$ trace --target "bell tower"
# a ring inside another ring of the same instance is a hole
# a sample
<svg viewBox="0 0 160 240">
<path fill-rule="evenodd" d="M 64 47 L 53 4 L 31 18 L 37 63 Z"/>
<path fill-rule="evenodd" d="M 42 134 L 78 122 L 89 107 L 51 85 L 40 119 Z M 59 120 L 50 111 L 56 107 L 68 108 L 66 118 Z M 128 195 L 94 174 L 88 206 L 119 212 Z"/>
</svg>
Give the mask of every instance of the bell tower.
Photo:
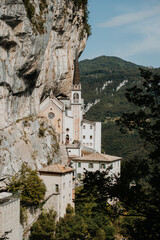
<svg viewBox="0 0 160 240">
<path fill-rule="evenodd" d="M 78 55 L 76 54 L 74 69 L 73 86 L 72 85 L 71 96 L 71 105 L 73 120 L 73 140 L 76 142 L 80 142 L 81 138 L 81 127 L 82 115 L 82 111 L 81 90 L 80 77 L 79 68 L 78 59 Z"/>
</svg>

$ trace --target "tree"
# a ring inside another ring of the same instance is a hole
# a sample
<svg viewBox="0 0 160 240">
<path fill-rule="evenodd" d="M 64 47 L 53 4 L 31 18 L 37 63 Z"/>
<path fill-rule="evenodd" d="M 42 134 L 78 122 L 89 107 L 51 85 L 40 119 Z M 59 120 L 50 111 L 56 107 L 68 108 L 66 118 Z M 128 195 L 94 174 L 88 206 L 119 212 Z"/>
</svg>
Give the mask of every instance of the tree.
<svg viewBox="0 0 160 240">
<path fill-rule="evenodd" d="M 57 239 L 54 237 L 55 233 L 55 228 L 56 226 L 55 221 L 56 215 L 54 211 L 50 210 L 49 212 L 42 212 L 38 219 L 32 226 L 30 230 L 30 235 L 29 239 L 32 240 L 52 240 Z"/>
<path fill-rule="evenodd" d="M 32 207 L 37 208 L 42 200 L 44 199 L 46 188 L 43 182 L 39 177 L 36 170 L 30 170 L 32 169 L 28 167 L 27 164 L 23 164 L 20 171 L 14 176 L 12 178 L 9 185 L 8 189 L 12 192 L 19 192 L 21 193 L 20 197 L 21 205 L 25 207 Z"/>
<path fill-rule="evenodd" d="M 83 240 L 90 239 L 90 236 L 87 230 L 87 226 L 85 221 L 82 216 L 78 215 L 79 214 L 74 214 L 73 209 L 69 204 L 66 209 L 66 216 L 65 214 L 64 218 L 60 218 L 59 222 L 57 223 L 56 230 L 56 240 Z"/>
<path fill-rule="evenodd" d="M 156 74 L 152 74 L 150 71 L 141 69 L 141 76 L 144 80 L 138 84 L 140 85 L 127 90 L 126 96 L 129 102 L 135 105 L 137 110 L 131 113 L 124 113 L 118 122 L 118 123 L 121 128 L 122 133 L 137 132 L 139 136 L 142 140 L 144 145 L 144 150 L 143 154 L 135 156 L 131 159 L 128 159 L 123 166 L 121 176 L 113 179 L 107 177 L 107 172 L 102 173 L 98 171 L 94 173 L 87 172 L 84 181 L 84 187 L 76 201 L 79 201 L 78 206 L 79 206 L 78 210 L 83 217 L 87 219 L 94 214 L 95 216 L 98 208 L 100 213 L 104 210 L 104 216 L 111 216 L 111 219 L 118 218 L 118 216 L 123 216 L 120 221 L 121 231 L 123 235 L 132 240 L 155 240 L 160 239 L 160 211 L 159 207 L 160 199 L 160 186 L 159 182 L 160 176 L 160 99 L 160 76 Z M 115 199 L 120 199 L 119 203 L 111 206 L 107 205 L 108 198 Z M 98 223 L 97 215 L 94 222 Z"/>
<path fill-rule="evenodd" d="M 146 153 L 143 158 L 134 157 L 134 158 L 125 163 L 121 176 L 117 181 L 117 185 L 112 188 L 112 196 L 118 197 L 122 202 L 125 209 L 128 213 L 132 212 L 132 219 L 129 218 L 130 224 L 127 224 L 127 220 L 125 220 L 125 228 L 129 239 L 142 239 L 155 240 L 160 238 L 160 211 L 159 207 L 160 197 L 160 187 L 159 183 L 160 175 L 160 106 L 160 76 L 156 74 L 152 74 L 150 71 L 141 69 L 141 75 L 143 80 L 140 85 L 127 90 L 126 96 L 129 102 L 137 106 L 137 111 L 130 113 L 124 113 L 118 122 L 123 133 L 126 133 L 132 131 L 137 131 L 140 137 L 144 142 L 144 148 L 146 149 Z"/>
<path fill-rule="evenodd" d="M 87 229 L 91 237 L 91 239 L 98 239 L 99 235 L 103 236 L 102 239 L 114 239 L 114 234 L 115 230 L 112 223 L 113 218 L 111 217 L 111 213 L 108 202 L 109 198 L 109 190 L 111 185 L 113 185 L 113 179 L 108 176 L 108 170 L 103 172 L 98 171 L 94 172 L 90 172 L 86 171 L 85 173 L 85 177 L 83 181 L 83 187 L 78 190 L 80 191 L 76 191 L 75 205 L 76 213 L 83 217 L 87 225 Z"/>
</svg>

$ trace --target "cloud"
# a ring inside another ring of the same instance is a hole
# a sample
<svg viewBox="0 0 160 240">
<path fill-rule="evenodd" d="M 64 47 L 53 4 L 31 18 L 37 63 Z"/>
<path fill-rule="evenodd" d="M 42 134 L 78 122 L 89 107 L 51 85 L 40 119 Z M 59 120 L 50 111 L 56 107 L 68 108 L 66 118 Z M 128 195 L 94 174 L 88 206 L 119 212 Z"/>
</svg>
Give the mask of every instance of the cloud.
<svg viewBox="0 0 160 240">
<path fill-rule="evenodd" d="M 114 17 L 107 21 L 103 23 L 99 24 L 99 27 L 104 28 L 111 27 L 115 27 L 122 26 L 133 23 L 138 22 L 147 18 L 154 16 L 158 14 L 160 14 L 160 6 L 157 6 L 153 8 L 152 9 L 138 12 L 133 13 L 129 13 Z"/>
<path fill-rule="evenodd" d="M 132 24 L 134 25 L 130 26 L 128 31 L 131 31 L 133 35 L 135 35 L 135 37 L 133 39 L 133 41 L 130 41 L 124 45 L 119 48 L 121 49 L 115 50 L 115 55 L 122 56 L 120 57 L 126 58 L 134 56 L 137 54 L 160 53 L 160 33 L 159 29 L 160 23 L 160 16 L 156 16 L 151 20 L 146 20 L 142 22 L 140 23 L 142 24 Z M 141 35 L 141 38 L 136 38 L 136 36 L 138 36 Z"/>
</svg>

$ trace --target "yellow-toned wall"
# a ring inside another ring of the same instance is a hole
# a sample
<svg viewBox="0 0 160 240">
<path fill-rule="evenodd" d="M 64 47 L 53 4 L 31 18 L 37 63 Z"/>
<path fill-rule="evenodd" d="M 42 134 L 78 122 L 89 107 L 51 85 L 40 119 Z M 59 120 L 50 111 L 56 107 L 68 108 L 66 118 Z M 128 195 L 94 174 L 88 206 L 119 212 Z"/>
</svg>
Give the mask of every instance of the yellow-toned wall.
<svg viewBox="0 0 160 240">
<path fill-rule="evenodd" d="M 59 133 L 60 139 L 60 143 L 62 143 L 62 139 L 63 127 L 63 114 L 62 110 L 58 108 L 55 104 L 51 103 L 49 103 L 47 107 L 42 111 L 41 110 L 40 115 L 45 117 L 48 118 L 55 130 L 58 136 Z M 55 114 L 55 117 L 53 119 L 49 119 L 47 114 L 51 112 Z"/>
</svg>

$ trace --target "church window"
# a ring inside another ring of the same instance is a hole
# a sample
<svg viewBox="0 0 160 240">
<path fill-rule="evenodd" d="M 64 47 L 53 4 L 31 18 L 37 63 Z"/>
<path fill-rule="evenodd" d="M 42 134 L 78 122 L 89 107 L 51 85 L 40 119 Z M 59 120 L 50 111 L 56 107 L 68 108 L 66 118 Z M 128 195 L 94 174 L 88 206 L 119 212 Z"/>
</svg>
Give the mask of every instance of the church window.
<svg viewBox="0 0 160 240">
<path fill-rule="evenodd" d="M 87 128 L 85 127 L 87 126 L 83 125 L 83 129 Z"/>
<path fill-rule="evenodd" d="M 74 93 L 73 96 L 73 102 L 75 103 L 79 103 L 79 94 L 78 93 Z"/>
<path fill-rule="evenodd" d="M 83 135 L 83 139 L 85 139 L 85 135 Z"/>
<path fill-rule="evenodd" d="M 58 127 L 60 127 L 60 121 L 62 120 L 58 119 Z"/>
<path fill-rule="evenodd" d="M 92 135 L 90 135 L 90 139 L 92 139 Z"/>
<path fill-rule="evenodd" d="M 52 120 L 55 116 L 56 115 L 52 112 L 49 112 L 48 114 L 48 118 Z"/>
<path fill-rule="evenodd" d="M 90 125 L 90 129 L 92 129 L 92 125 Z"/>
<path fill-rule="evenodd" d="M 93 163 L 89 163 L 88 166 L 89 168 L 93 168 Z"/>
<path fill-rule="evenodd" d="M 106 165 L 105 164 L 101 164 L 100 167 L 101 169 L 105 169 L 106 167 Z"/>
<path fill-rule="evenodd" d="M 63 183 L 63 189 L 65 189 L 65 183 Z"/>
<path fill-rule="evenodd" d="M 70 131 L 69 130 L 69 128 L 66 128 L 66 132 Z"/>
<path fill-rule="evenodd" d="M 66 144 L 70 143 L 69 142 L 69 135 L 67 133 L 66 138 Z"/>
<path fill-rule="evenodd" d="M 59 192 L 59 185 L 57 184 L 56 183 L 55 188 L 56 192 Z"/>
<path fill-rule="evenodd" d="M 78 166 L 80 169 L 81 165 L 81 162 L 78 162 Z"/>
</svg>

